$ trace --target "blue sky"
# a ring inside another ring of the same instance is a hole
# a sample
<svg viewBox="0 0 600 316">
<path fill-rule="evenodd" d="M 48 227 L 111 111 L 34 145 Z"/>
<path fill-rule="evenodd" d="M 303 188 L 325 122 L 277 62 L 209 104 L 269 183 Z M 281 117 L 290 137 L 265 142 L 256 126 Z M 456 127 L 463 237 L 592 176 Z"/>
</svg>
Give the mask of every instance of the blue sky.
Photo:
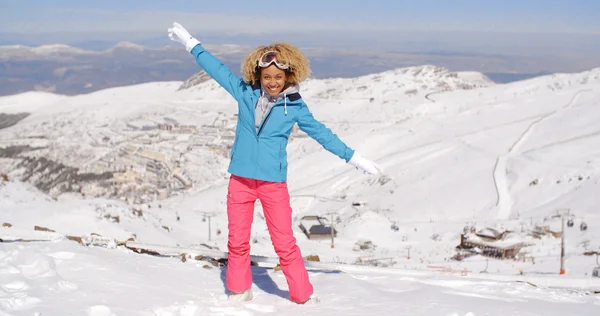
<svg viewBox="0 0 600 316">
<path fill-rule="evenodd" d="M 600 34 L 600 0 L 409 0 L 359 0 L 332 1 L 320 0 L 284 1 L 212 0 L 113 0 L 93 1 L 71 0 L 50 1 L 46 0 L 0 0 L 0 26 L 4 32 L 84 31 L 153 31 L 165 29 L 174 19 L 193 30 L 230 31 L 331 30 L 364 29 L 378 31 L 403 30 L 463 30 L 486 31 L 571 33 L 589 33 Z"/>
</svg>

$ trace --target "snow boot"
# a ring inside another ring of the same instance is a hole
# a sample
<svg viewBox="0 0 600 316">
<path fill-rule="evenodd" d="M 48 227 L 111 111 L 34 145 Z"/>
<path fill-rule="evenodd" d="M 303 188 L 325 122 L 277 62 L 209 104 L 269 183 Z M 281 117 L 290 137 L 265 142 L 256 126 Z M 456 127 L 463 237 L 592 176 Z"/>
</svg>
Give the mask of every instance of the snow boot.
<svg viewBox="0 0 600 316">
<path fill-rule="evenodd" d="M 315 304 L 320 302 L 320 298 L 314 294 L 313 293 L 306 301 L 296 304 L 304 305 L 308 305 Z"/>
<path fill-rule="evenodd" d="M 229 301 L 240 302 L 249 301 L 253 299 L 252 289 L 251 289 L 246 290 L 246 291 L 238 293 L 232 292 L 233 293 L 229 294 L 228 299 Z"/>
</svg>

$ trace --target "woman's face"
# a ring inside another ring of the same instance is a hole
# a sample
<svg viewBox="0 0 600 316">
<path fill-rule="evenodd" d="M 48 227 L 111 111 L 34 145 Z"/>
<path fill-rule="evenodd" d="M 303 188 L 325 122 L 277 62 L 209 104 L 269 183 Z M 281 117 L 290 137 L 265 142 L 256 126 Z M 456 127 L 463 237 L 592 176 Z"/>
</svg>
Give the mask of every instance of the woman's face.
<svg viewBox="0 0 600 316">
<path fill-rule="evenodd" d="M 287 77 L 286 73 L 284 70 L 277 68 L 275 64 L 271 64 L 271 65 L 265 68 L 260 68 L 260 79 L 263 89 L 271 96 L 276 96 L 283 91 L 286 83 Z"/>
</svg>

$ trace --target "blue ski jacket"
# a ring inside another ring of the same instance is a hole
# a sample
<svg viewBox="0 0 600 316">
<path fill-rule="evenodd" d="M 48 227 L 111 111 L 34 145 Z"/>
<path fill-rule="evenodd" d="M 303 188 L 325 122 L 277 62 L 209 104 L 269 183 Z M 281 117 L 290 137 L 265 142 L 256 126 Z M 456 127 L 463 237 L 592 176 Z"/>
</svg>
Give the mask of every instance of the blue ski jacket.
<svg viewBox="0 0 600 316">
<path fill-rule="evenodd" d="M 255 125 L 255 106 L 261 94 L 260 85 L 254 86 L 247 83 L 232 73 L 230 69 L 204 48 L 201 44 L 197 44 L 191 51 L 197 63 L 238 102 L 238 118 L 235 137 L 231 150 L 231 158 L 227 172 L 231 174 L 247 178 L 272 182 L 287 182 L 287 147 L 289 136 L 295 123 L 304 132 L 319 143 L 327 150 L 348 162 L 354 154 L 354 150 L 350 148 L 344 143 L 327 127 L 315 119 L 299 93 L 284 95 L 283 99 L 274 104 L 266 114 L 257 129 Z"/>
</svg>

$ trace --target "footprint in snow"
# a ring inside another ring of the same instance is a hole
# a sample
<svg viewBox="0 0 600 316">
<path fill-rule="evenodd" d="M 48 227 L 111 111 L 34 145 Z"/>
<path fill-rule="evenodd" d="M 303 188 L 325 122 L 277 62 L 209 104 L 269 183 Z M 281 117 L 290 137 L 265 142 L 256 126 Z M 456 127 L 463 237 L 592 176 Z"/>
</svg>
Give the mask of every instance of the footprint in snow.
<svg viewBox="0 0 600 316">
<path fill-rule="evenodd" d="M 11 296 L 6 298 L 0 297 L 0 310 L 4 309 L 5 310 L 10 311 L 25 310 L 31 308 L 42 301 L 38 298 L 29 296 L 25 293 L 12 293 Z"/>
<path fill-rule="evenodd" d="M 3 264 L 4 261 L 8 261 L 10 256 L 11 256 L 11 252 L 5 251 L 0 250 L 0 265 L 4 265 Z"/>
<path fill-rule="evenodd" d="M 75 253 L 71 252 L 57 252 L 53 253 L 50 253 L 47 255 L 57 260 L 69 260 L 73 259 L 76 255 Z"/>
<path fill-rule="evenodd" d="M 13 266 L 5 266 L 7 267 L 0 268 L 0 275 L 5 274 L 19 274 L 20 272 L 20 270 Z"/>
<path fill-rule="evenodd" d="M 209 309 L 213 312 L 218 313 L 224 315 L 245 316 L 252 316 L 255 314 L 250 311 L 240 308 L 232 307 L 222 307 L 224 308 L 218 307 L 212 307 Z"/>
<path fill-rule="evenodd" d="M 63 280 L 59 280 L 61 281 L 58 281 L 58 289 L 61 291 L 65 292 L 69 292 L 77 290 L 78 288 L 77 284 L 67 281 Z"/>
<path fill-rule="evenodd" d="M 113 314 L 109 307 L 102 305 L 94 305 L 96 306 L 92 306 L 87 309 L 88 316 L 115 316 L 117 315 Z"/>
<path fill-rule="evenodd" d="M 184 304 L 175 304 L 171 306 L 165 307 L 158 307 L 153 309 L 154 314 L 157 316 L 193 316 L 206 315 L 205 311 L 199 309 L 199 307 L 191 301 Z"/>
<path fill-rule="evenodd" d="M 0 286 L 3 290 L 10 293 L 15 292 L 23 291 L 28 289 L 29 287 L 26 282 L 18 281 L 14 281 Z"/>
<path fill-rule="evenodd" d="M 56 275 L 56 268 L 55 263 L 53 258 L 48 256 L 37 253 L 27 253 L 23 255 L 25 256 L 19 258 L 19 260 L 22 264 L 17 265 L 21 272 L 24 277 L 28 279 L 35 279 L 40 278 L 51 277 Z"/>
<path fill-rule="evenodd" d="M 15 251 L 10 251 L 12 252 L 4 251 L 0 251 L 0 275 L 3 274 L 17 274 L 21 272 L 12 265 L 10 263 L 14 261 L 15 253 L 18 253 Z"/>
<path fill-rule="evenodd" d="M 276 311 L 275 307 L 270 305 L 266 305 L 250 304 L 243 305 L 249 309 L 259 312 L 266 313 L 272 313 Z"/>
</svg>

